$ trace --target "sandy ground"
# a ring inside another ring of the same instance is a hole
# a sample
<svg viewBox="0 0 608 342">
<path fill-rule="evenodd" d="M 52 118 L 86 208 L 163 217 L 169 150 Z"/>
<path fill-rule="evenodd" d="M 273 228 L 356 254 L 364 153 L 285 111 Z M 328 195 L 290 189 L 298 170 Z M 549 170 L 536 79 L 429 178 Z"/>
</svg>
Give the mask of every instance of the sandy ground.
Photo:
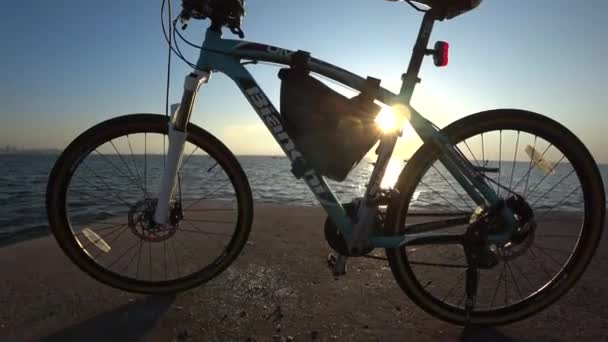
<svg viewBox="0 0 608 342">
<path fill-rule="evenodd" d="M 68 341 L 286 341 L 454 341 L 462 338 L 463 328 L 437 320 L 417 307 L 403 294 L 394 281 L 386 262 L 367 259 L 349 259 L 349 273 L 344 277 L 334 280 L 324 261 L 330 251 L 321 235 L 325 216 L 321 209 L 257 205 L 251 239 L 236 263 L 214 280 L 193 290 L 170 297 L 151 297 L 119 291 L 99 283 L 77 269 L 62 252 L 53 238 L 49 236 L 4 247 L 0 251 L 0 341 L 27 341 L 31 340 Z M 468 341 L 608 341 L 608 297 L 607 238 L 605 233 L 599 249 L 586 274 L 567 295 L 547 310 L 527 320 L 506 326 L 472 331 L 464 335 Z"/>
</svg>

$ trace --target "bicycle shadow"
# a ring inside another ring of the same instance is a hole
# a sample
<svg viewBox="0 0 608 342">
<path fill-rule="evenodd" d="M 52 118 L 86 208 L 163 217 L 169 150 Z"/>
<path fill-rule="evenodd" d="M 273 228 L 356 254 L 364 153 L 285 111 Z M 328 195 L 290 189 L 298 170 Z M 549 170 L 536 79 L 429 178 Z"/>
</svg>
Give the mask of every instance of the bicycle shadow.
<svg viewBox="0 0 608 342">
<path fill-rule="evenodd" d="M 512 342 L 513 340 L 509 337 L 503 334 L 494 328 L 490 326 L 470 326 L 464 328 L 460 337 L 460 341 L 463 342 Z"/>
<path fill-rule="evenodd" d="M 69 327 L 67 327 L 44 338 L 41 340 L 46 342 L 73 341 L 137 341 L 142 340 L 145 334 L 154 327 L 156 322 L 168 309 L 175 300 L 175 296 L 149 296 L 142 300 L 138 300 Z"/>
</svg>

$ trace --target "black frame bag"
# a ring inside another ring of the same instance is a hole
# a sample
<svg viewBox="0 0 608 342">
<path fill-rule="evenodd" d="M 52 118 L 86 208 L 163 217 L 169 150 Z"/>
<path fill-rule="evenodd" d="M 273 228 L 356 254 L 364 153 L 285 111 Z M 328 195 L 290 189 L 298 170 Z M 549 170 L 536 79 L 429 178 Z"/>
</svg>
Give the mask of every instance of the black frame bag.
<svg viewBox="0 0 608 342">
<path fill-rule="evenodd" d="M 282 81 L 281 86 L 281 114 L 285 128 L 304 157 L 307 163 L 328 178 L 338 181 L 343 181 L 351 170 L 355 167 L 380 138 L 382 131 L 374 121 L 381 108 L 373 102 L 374 98 L 363 93 L 352 98 L 346 97 L 333 90 L 303 70 L 293 69 L 282 69 L 279 73 L 279 77 Z"/>
</svg>

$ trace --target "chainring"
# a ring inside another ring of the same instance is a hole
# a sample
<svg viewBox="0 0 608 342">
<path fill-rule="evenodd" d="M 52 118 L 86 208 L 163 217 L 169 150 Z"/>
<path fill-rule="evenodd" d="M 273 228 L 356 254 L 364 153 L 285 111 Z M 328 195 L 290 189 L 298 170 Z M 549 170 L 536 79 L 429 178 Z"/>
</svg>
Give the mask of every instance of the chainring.
<svg viewBox="0 0 608 342">
<path fill-rule="evenodd" d="M 338 228 L 329 217 L 327 217 L 324 226 L 324 232 L 325 238 L 330 247 L 336 252 L 342 255 L 347 256 L 355 256 L 350 253 L 347 242 L 346 241 Z M 355 218 L 358 209 L 358 205 L 352 202 L 344 203 L 343 206 L 347 214 L 351 219 Z M 358 256 L 365 255 L 372 251 L 374 248 L 370 248 L 357 255 Z"/>
</svg>

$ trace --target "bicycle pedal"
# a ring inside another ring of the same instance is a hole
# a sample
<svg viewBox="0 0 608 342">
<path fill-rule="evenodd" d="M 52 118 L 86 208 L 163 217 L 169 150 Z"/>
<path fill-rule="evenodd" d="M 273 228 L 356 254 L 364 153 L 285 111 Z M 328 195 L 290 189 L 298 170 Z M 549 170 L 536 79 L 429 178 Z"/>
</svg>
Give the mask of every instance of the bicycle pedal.
<svg viewBox="0 0 608 342">
<path fill-rule="evenodd" d="M 346 263 L 347 257 L 343 255 L 338 254 L 337 258 L 334 254 L 329 254 L 326 261 L 327 261 L 327 265 L 332 271 L 332 275 L 336 277 L 345 275 L 346 273 Z"/>
</svg>

